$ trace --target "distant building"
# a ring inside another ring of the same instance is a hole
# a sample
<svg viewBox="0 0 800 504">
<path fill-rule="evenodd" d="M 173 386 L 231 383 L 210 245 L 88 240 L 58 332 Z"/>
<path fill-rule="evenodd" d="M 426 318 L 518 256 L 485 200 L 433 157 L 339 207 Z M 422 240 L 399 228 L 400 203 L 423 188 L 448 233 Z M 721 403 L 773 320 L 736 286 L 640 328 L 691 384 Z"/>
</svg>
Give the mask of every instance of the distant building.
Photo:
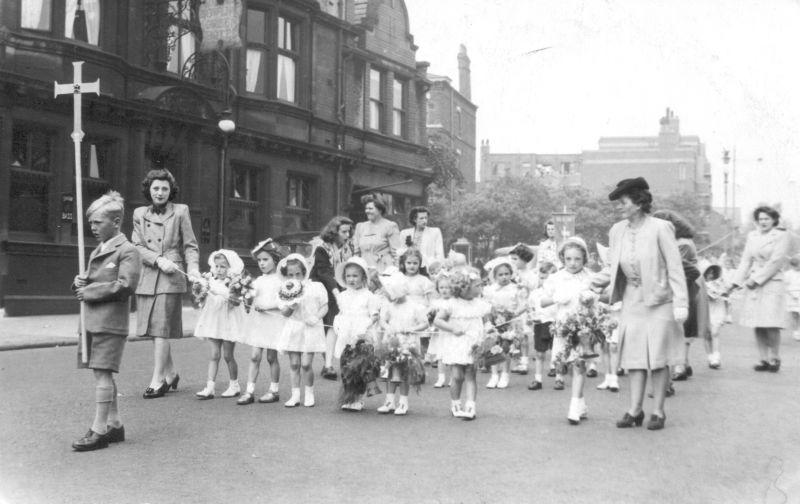
<svg viewBox="0 0 800 504">
<path fill-rule="evenodd" d="M 647 180 L 654 194 L 695 193 L 706 208 L 711 204 L 710 176 L 710 163 L 706 157 L 705 146 L 696 135 L 682 136 L 679 129 L 679 118 L 668 108 L 664 117 L 660 118 L 660 131 L 657 137 L 602 137 L 599 141 L 599 150 L 582 152 L 582 186 L 594 192 L 607 192 L 621 179 L 642 176 Z"/>
<path fill-rule="evenodd" d="M 532 177 L 540 180 L 543 185 L 552 188 L 581 186 L 581 154 L 546 154 L 524 153 L 491 153 L 489 139 L 481 142 L 481 181 L 489 181 L 507 176 Z"/>
<path fill-rule="evenodd" d="M 583 187 L 595 193 L 607 193 L 619 180 L 640 176 L 646 178 L 655 194 L 667 194 L 687 192 L 696 194 L 704 206 L 711 206 L 710 165 L 706 157 L 704 145 L 697 136 L 681 136 L 679 128 L 679 118 L 668 108 L 665 115 L 661 118 L 659 135 L 654 137 L 600 137 L 598 150 L 585 150 L 579 154 L 523 154 L 491 153 L 488 139 L 483 141 L 481 147 L 481 181 L 486 181 L 509 175 L 539 177 L 547 187 Z"/>
<path fill-rule="evenodd" d="M 465 46 L 461 44 L 458 56 L 459 76 L 458 90 L 454 89 L 452 81 L 449 77 L 435 75 L 428 73 L 427 77 L 431 82 L 431 87 L 428 93 L 427 112 L 427 130 L 429 141 L 441 143 L 451 148 L 457 155 L 459 169 L 469 190 L 474 189 L 476 173 L 476 117 L 477 107 L 471 100 L 470 60 Z"/>
</svg>

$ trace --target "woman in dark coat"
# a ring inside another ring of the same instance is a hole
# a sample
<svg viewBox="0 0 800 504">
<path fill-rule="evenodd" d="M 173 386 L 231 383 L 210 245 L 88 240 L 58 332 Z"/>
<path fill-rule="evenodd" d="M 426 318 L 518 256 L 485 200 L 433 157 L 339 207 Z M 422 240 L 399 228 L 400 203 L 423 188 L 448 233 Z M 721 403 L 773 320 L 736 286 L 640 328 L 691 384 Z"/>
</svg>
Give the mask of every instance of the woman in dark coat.
<svg viewBox="0 0 800 504">
<path fill-rule="evenodd" d="M 174 368 L 169 340 L 182 337 L 182 297 L 187 288 L 187 280 L 199 278 L 199 249 L 192 229 L 188 205 L 172 203 L 179 190 L 172 173 L 165 169 L 149 171 L 142 184 L 143 194 L 153 204 L 134 209 L 132 242 L 139 251 L 142 261 L 141 277 L 136 291 L 137 309 L 137 336 L 154 338 L 154 369 L 150 384 L 143 393 L 144 398 L 162 397 L 170 387 L 176 389 L 180 377 Z"/>
<path fill-rule="evenodd" d="M 354 255 L 351 237 L 353 232 L 353 221 L 343 216 L 336 216 L 321 230 L 320 241 L 313 251 L 313 265 L 310 275 L 310 279 L 323 284 L 328 294 L 328 311 L 323 320 L 326 330 L 326 341 L 325 364 L 321 374 L 323 378 L 335 380 L 337 375 L 333 367 L 333 357 L 336 340 L 336 335 L 332 328 L 334 318 L 339 311 L 336 299 L 336 295 L 340 287 L 337 282 L 335 273 L 337 265 L 342 264 Z"/>
</svg>

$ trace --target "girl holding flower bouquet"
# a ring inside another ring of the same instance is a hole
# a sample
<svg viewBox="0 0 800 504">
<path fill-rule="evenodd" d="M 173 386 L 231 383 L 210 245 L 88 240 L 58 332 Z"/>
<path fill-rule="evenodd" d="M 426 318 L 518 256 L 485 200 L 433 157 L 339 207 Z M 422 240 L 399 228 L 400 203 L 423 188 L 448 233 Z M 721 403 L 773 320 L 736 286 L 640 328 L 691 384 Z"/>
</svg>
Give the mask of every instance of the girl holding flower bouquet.
<svg viewBox="0 0 800 504">
<path fill-rule="evenodd" d="M 244 322 L 245 310 L 240 299 L 231 294 L 231 284 L 236 281 L 244 274 L 244 264 L 240 257 L 232 250 L 221 249 L 210 254 L 208 261 L 211 272 L 203 275 L 204 280 L 193 287 L 196 299 L 202 306 L 194 333 L 195 337 L 208 340 L 210 352 L 206 387 L 195 395 L 202 400 L 215 398 L 215 384 L 221 353 L 228 367 L 230 384 L 221 397 L 232 397 L 240 395 L 240 387 L 238 381 L 238 367 L 234 355 L 235 344 L 240 340 Z"/>
<path fill-rule="evenodd" d="M 399 273 L 380 275 L 382 290 L 388 301 L 383 307 L 380 320 L 384 331 L 382 346 L 383 365 L 381 375 L 388 380 L 386 398 L 384 404 L 376 410 L 382 414 L 406 415 L 409 409 L 408 396 L 411 384 L 419 391 L 420 384 L 424 383 L 425 374 L 420 351 L 420 334 L 427 331 L 429 327 L 426 310 L 422 305 L 408 301 L 409 287 L 405 277 Z M 395 405 L 395 394 L 399 388 L 399 399 Z"/>
<path fill-rule="evenodd" d="M 399 260 L 399 269 L 405 276 L 408 283 L 409 292 L 408 297 L 408 302 L 419 304 L 427 310 L 434 295 L 435 289 L 433 282 L 425 275 L 421 273 L 420 269 L 422 264 L 422 255 L 419 249 L 412 246 L 405 250 Z M 430 334 L 421 334 L 420 341 L 422 354 L 426 363 L 430 362 L 429 346 L 430 342 Z"/>
<path fill-rule="evenodd" d="M 453 297 L 445 302 L 436 313 L 434 325 L 442 331 L 440 346 L 442 363 L 450 366 L 453 382 L 450 390 L 451 400 L 451 412 L 454 417 L 472 421 L 476 416 L 476 397 L 477 393 L 476 372 L 476 362 L 480 355 L 480 350 L 485 340 L 484 323 L 491 310 L 491 305 L 480 298 L 482 285 L 480 272 L 473 268 L 463 267 L 454 270 L 450 276 L 450 285 Z M 465 402 L 462 409 L 461 397 L 462 387 L 465 388 Z"/>
<path fill-rule="evenodd" d="M 563 388 L 563 373 L 567 363 L 573 363 L 572 394 L 567 418 L 571 424 L 576 425 L 588 415 L 583 392 L 585 380 L 586 364 L 585 360 L 592 353 L 592 348 L 573 349 L 565 336 L 567 323 L 573 323 L 582 302 L 582 295 L 588 291 L 590 286 L 590 275 L 584 267 L 588 259 L 588 250 L 584 240 L 578 237 L 570 237 L 562 244 L 558 256 L 565 268 L 553 274 L 545 285 L 545 294 L 540 303 L 541 307 L 556 306 L 554 329 L 553 353 L 557 355 L 557 373 L 556 384 Z M 575 331 L 587 331 L 592 329 L 587 327 L 576 327 Z"/>
<path fill-rule="evenodd" d="M 504 257 L 493 260 L 489 271 L 489 275 L 493 282 L 484 291 L 484 299 L 492 305 L 492 321 L 498 334 L 501 345 L 504 349 L 505 359 L 499 364 L 491 365 L 491 377 L 485 388 L 503 389 L 508 387 L 510 377 L 509 373 L 511 357 L 510 352 L 514 340 L 518 340 L 522 324 L 517 320 L 513 320 L 518 316 L 519 296 L 519 287 L 512 280 L 515 275 L 515 269 L 510 259 Z M 518 347 L 514 348 L 518 352 Z"/>
<path fill-rule="evenodd" d="M 380 310 L 379 298 L 367 289 L 367 263 L 359 257 L 352 257 L 338 267 L 336 273 L 337 280 L 347 288 L 336 295 L 339 312 L 333 320 L 333 329 L 336 335 L 336 343 L 333 356 L 340 360 L 343 392 L 340 396 L 341 409 L 348 411 L 361 411 L 364 405 L 361 397 L 367 392 L 370 385 L 375 389 L 377 359 L 374 354 L 375 336 L 375 326 L 379 320 Z"/>
<path fill-rule="evenodd" d="M 282 352 L 288 352 L 290 364 L 290 373 L 292 392 L 290 399 L 284 403 L 285 408 L 299 406 L 301 394 L 301 370 L 306 383 L 305 390 L 304 406 L 311 407 L 315 406 L 313 361 L 314 353 L 321 353 L 325 351 L 326 343 L 324 326 L 322 320 L 328 309 L 328 296 L 323 284 L 309 280 L 310 269 L 303 255 L 292 253 L 280 261 L 277 268 L 284 281 L 279 291 L 280 310 L 285 318 L 284 325 L 276 348 Z"/>
<path fill-rule="evenodd" d="M 252 404 L 255 399 L 254 393 L 264 350 L 266 350 L 266 358 L 270 368 L 270 381 L 267 393 L 258 399 L 260 403 L 271 403 L 279 401 L 279 387 L 280 367 L 277 354 L 277 338 L 281 333 L 284 323 L 284 318 L 279 311 L 279 294 L 281 279 L 277 272 L 276 266 L 282 257 L 275 242 L 269 238 L 256 245 L 251 254 L 257 263 L 262 275 L 252 282 L 252 306 L 247 321 L 247 327 L 244 335 L 246 343 L 252 346 L 246 391 L 237 401 L 238 405 Z"/>
</svg>

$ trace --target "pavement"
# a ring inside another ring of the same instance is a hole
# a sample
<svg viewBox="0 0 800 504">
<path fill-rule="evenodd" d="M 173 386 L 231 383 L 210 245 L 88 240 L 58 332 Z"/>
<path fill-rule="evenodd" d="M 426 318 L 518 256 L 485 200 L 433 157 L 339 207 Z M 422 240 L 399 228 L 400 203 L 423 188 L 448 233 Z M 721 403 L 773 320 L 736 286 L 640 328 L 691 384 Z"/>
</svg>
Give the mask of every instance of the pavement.
<svg viewBox="0 0 800 504">
<path fill-rule="evenodd" d="M 78 341 L 78 314 L 11 317 L 5 317 L 4 310 L 0 310 L 0 351 L 17 350 L 22 349 L 77 345 Z M 183 307 L 183 329 L 184 337 L 191 336 L 199 313 L 196 309 L 189 307 Z M 132 313 L 130 324 L 129 342 L 143 340 L 135 336 L 136 322 L 136 316 Z"/>
<path fill-rule="evenodd" d="M 75 348 L 54 347 L 0 352 L 0 503 L 156 503 L 284 502 L 515 503 L 800 503 L 800 408 L 799 393 L 800 344 L 785 336 L 782 352 L 783 366 L 779 373 L 756 373 L 751 368 L 757 356 L 751 330 L 727 325 L 722 333 L 722 370 L 708 369 L 699 343 L 692 347 L 693 378 L 675 384 L 678 393 L 666 403 L 667 427 L 654 433 L 643 428 L 618 429 L 613 425 L 629 405 L 628 379 L 623 377 L 619 394 L 595 389 L 598 379 L 588 379 L 586 391 L 589 418 L 576 427 L 566 423 L 569 391 L 554 391 L 552 379 L 546 378 L 544 390 L 532 392 L 524 388 L 531 377 L 514 375 L 508 390 L 485 390 L 486 374 L 479 375 L 478 418 L 470 423 L 449 416 L 449 390 L 424 385 L 420 394 L 411 393 L 409 416 L 377 415 L 382 396 L 368 398 L 363 413 L 344 413 L 335 407 L 339 383 L 316 379 L 316 407 L 283 408 L 282 403 L 237 406 L 232 398 L 198 401 L 193 394 L 205 386 L 208 350 L 204 342 L 190 337 L 173 342 L 173 355 L 181 377 L 178 390 L 160 399 L 144 400 L 141 395 L 152 373 L 152 345 L 134 344 L 126 346 L 121 373 L 117 377 L 120 409 L 127 433 L 126 441 L 96 452 L 75 453 L 69 444 L 88 430 L 95 406 L 92 373 L 75 369 Z M 251 350 L 239 344 L 235 351 L 242 386 Z M 281 355 L 281 400 L 289 396 L 288 360 Z M 221 362 L 216 393 L 227 387 L 228 369 Z M 267 368 L 264 362 L 256 393 L 265 393 Z M 317 356 L 313 366 L 318 373 L 322 363 Z M 653 404 L 645 399 L 646 412 Z"/>
</svg>

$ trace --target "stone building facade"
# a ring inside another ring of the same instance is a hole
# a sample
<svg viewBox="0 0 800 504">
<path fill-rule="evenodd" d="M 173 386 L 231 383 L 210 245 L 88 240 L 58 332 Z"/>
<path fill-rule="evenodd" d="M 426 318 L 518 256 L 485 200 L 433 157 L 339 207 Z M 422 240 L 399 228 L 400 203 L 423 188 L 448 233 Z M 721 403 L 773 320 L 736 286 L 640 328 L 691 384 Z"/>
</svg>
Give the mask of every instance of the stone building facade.
<svg viewBox="0 0 800 504">
<path fill-rule="evenodd" d="M 390 218 L 403 217 L 410 206 L 422 202 L 430 175 L 425 156 L 427 147 L 425 96 L 430 86 L 426 64 L 418 62 L 403 0 L 226 0 L 211 3 L 194 0 L 7 0 L 0 3 L 0 199 L 0 302 L 8 315 L 69 312 L 78 308 L 68 288 L 78 262 L 74 192 L 71 96 L 53 99 L 53 82 L 72 82 L 72 61 L 83 61 L 83 81 L 100 80 L 101 95 L 84 98 L 83 189 L 85 204 L 109 189 L 119 190 L 128 202 L 123 231 L 130 233 L 132 209 L 145 203 L 140 182 L 149 168 L 165 167 L 174 172 L 181 189 L 178 200 L 189 205 L 203 260 L 218 245 L 217 237 L 244 256 L 253 244 L 267 236 L 305 236 L 319 229 L 332 215 L 343 213 L 361 219 L 360 196 L 369 191 L 384 192 L 390 204 Z M 210 5 L 238 9 L 241 46 L 201 52 L 203 9 Z M 227 138 L 227 155 L 223 157 L 223 135 L 217 125 L 222 118 L 232 118 L 237 128 Z M 224 174 L 224 222 L 219 222 L 220 166 Z M 96 242 L 87 232 L 87 249 Z"/>
</svg>

